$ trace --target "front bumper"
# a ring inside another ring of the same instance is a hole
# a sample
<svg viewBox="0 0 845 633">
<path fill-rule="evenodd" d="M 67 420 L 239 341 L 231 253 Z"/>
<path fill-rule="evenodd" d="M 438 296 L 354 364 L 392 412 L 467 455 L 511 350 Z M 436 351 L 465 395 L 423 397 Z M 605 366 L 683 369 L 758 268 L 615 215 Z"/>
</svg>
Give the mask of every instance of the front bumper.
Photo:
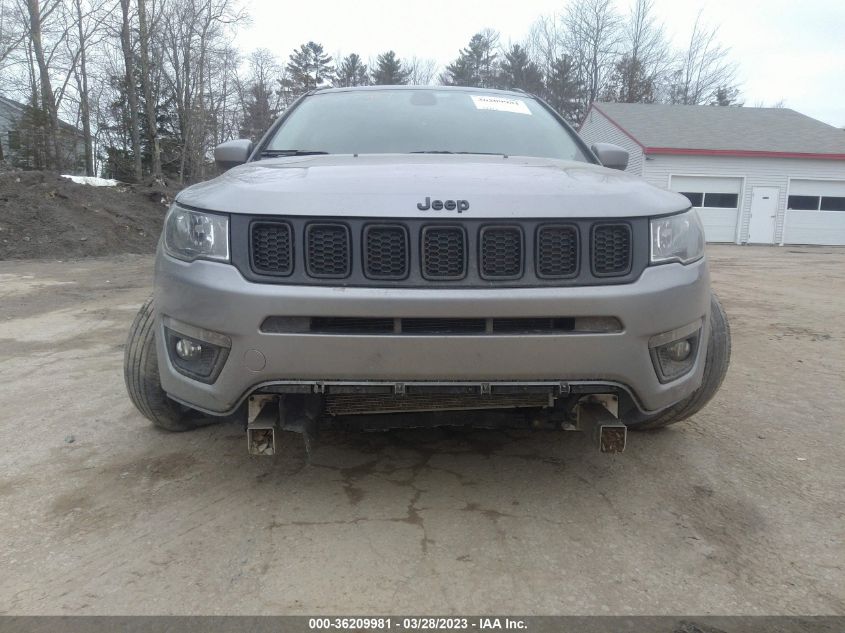
<svg viewBox="0 0 845 633">
<path fill-rule="evenodd" d="M 588 381 L 620 385 L 629 391 L 642 411 L 659 411 L 681 400 L 701 384 L 709 328 L 703 328 L 694 367 L 688 374 L 665 384 L 659 381 L 648 349 L 649 338 L 694 322 L 708 323 L 710 296 L 708 267 L 705 258 L 691 265 L 669 264 L 649 268 L 632 284 L 560 288 L 438 289 L 320 287 L 251 283 L 232 265 L 199 260 L 188 264 L 159 252 L 156 263 L 155 300 L 158 319 L 157 347 L 161 385 L 172 398 L 211 414 L 230 414 L 256 387 L 275 381 L 428 381 L 447 382 L 486 381 Z M 301 333 L 271 334 L 261 332 L 260 325 L 270 316 L 298 317 L 302 316 L 476 318 L 615 316 L 622 324 L 621 332 L 595 334 L 579 333 L 496 335 L 352 335 Z M 231 350 L 216 380 L 210 385 L 183 375 L 174 368 L 165 349 L 164 320 L 220 333 L 231 340 Z"/>
</svg>

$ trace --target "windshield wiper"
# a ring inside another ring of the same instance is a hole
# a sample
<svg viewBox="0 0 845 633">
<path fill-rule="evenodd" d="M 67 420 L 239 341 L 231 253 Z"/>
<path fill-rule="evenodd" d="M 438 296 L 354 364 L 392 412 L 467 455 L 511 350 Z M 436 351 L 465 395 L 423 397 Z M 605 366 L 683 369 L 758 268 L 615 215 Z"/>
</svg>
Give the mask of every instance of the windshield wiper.
<svg viewBox="0 0 845 633">
<path fill-rule="evenodd" d="M 330 152 L 313 150 L 289 149 L 264 149 L 259 156 L 263 157 L 273 157 L 296 156 L 321 155 L 329 154 Z"/>
<path fill-rule="evenodd" d="M 418 151 L 413 151 L 409 153 L 430 154 L 460 154 L 483 155 L 495 155 L 504 156 L 503 152 L 487 152 L 465 151 L 436 150 L 435 150 L 422 150 Z"/>
</svg>

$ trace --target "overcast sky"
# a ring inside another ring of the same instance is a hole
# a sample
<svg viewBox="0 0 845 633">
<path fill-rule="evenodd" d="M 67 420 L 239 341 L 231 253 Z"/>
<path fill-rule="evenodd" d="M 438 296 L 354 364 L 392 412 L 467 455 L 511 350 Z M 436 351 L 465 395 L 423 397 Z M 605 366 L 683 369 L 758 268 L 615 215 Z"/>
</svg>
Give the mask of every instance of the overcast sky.
<svg viewBox="0 0 845 633">
<path fill-rule="evenodd" d="M 701 7 L 706 22 L 720 25 L 720 41 L 732 49 L 732 57 L 738 65 L 742 97 L 747 105 L 771 105 L 783 99 L 786 106 L 839 127 L 845 127 L 845 0 L 669 0 L 655 0 L 656 9 L 675 45 L 682 46 Z M 401 57 L 417 56 L 448 64 L 475 32 L 489 26 L 501 33 L 502 43 L 522 41 L 537 16 L 562 11 L 568 0 L 299 0 L 246 0 L 252 23 L 241 31 L 237 44 L 246 51 L 265 46 L 285 61 L 293 48 L 310 39 L 323 44 L 329 54 L 357 52 L 366 59 L 391 48 Z M 621 12 L 627 10 L 629 0 L 616 0 Z"/>
</svg>

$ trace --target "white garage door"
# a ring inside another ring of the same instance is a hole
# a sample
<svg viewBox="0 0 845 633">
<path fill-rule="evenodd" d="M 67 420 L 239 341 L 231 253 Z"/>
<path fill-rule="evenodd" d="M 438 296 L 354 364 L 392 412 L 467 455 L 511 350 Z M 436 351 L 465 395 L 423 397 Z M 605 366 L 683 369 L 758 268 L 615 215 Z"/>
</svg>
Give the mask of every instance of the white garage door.
<svg viewBox="0 0 845 633">
<path fill-rule="evenodd" d="M 734 242 L 736 237 L 742 178 L 732 178 L 692 176 L 672 176 L 670 186 L 672 190 L 686 195 L 693 206 L 698 209 L 705 228 L 707 242 Z"/>
<path fill-rule="evenodd" d="M 845 245 L 845 181 L 817 180 L 792 180 L 790 183 L 783 239 L 786 244 Z"/>
</svg>

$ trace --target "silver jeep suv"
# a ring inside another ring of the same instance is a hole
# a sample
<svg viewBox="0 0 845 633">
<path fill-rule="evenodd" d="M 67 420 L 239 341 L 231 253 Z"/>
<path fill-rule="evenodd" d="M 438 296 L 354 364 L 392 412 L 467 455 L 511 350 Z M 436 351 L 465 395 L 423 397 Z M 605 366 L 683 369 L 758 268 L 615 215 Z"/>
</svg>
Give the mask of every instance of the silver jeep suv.
<svg viewBox="0 0 845 633">
<path fill-rule="evenodd" d="M 628 153 L 612 144 L 588 147 L 546 103 L 525 93 L 469 88 L 381 86 L 313 91 L 291 106 L 258 143 L 231 140 L 214 150 L 223 175 L 181 191 L 168 213 L 156 259 L 155 292 L 134 321 L 126 348 L 125 376 L 131 400 L 155 425 L 172 430 L 186 430 L 220 416 L 243 416 L 252 452 L 272 454 L 278 429 L 302 430 L 307 436 L 328 420 L 365 429 L 440 424 L 512 424 L 593 429 L 603 450 L 622 450 L 626 428 L 652 428 L 687 418 L 715 394 L 729 365 L 730 341 L 726 316 L 710 289 L 702 225 L 685 196 L 656 188 L 624 172 Z"/>
</svg>

